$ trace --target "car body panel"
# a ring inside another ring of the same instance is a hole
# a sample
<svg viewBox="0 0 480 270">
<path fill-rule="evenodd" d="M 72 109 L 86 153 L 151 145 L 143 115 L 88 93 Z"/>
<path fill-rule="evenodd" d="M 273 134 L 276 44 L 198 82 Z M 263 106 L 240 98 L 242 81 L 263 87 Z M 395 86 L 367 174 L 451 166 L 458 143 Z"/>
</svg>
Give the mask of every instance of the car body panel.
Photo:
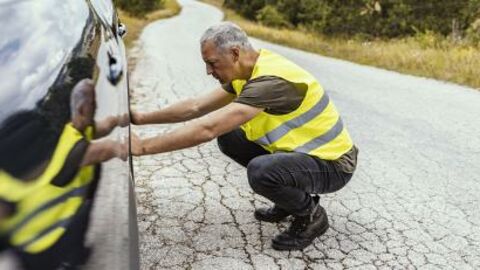
<svg viewBox="0 0 480 270">
<path fill-rule="evenodd" d="M 0 127 L 7 118 L 21 111 L 32 110 L 40 112 L 52 125 L 52 136 L 57 136 L 71 119 L 70 102 L 72 88 L 82 79 L 92 78 L 95 84 L 96 108 L 95 121 L 100 122 L 111 117 L 120 117 L 124 120 L 123 125 L 117 125 L 105 139 L 129 145 L 129 105 L 127 64 L 124 45 L 118 33 L 118 19 L 112 1 L 96 0 L 59 1 L 53 0 L 40 1 L 28 0 L 26 1 L 0 1 L 0 23 L 2 23 L 0 46 L 0 73 L 4 79 L 0 81 Z M 130 156 L 127 160 L 113 159 L 97 166 L 101 167 L 100 182 L 96 195 L 88 238 L 97 250 L 109 250 L 99 255 L 92 255 L 93 260 L 111 256 L 109 260 L 96 265 L 118 264 L 114 269 L 138 269 L 138 245 L 133 178 Z M 101 234 L 112 230 L 112 226 L 119 226 L 118 235 L 114 235 L 100 243 L 95 241 Z M 18 145 L 18 151 L 26 151 L 24 145 Z M 112 253 L 112 249 L 120 248 Z M 94 261 L 89 265 L 95 265 Z"/>
</svg>

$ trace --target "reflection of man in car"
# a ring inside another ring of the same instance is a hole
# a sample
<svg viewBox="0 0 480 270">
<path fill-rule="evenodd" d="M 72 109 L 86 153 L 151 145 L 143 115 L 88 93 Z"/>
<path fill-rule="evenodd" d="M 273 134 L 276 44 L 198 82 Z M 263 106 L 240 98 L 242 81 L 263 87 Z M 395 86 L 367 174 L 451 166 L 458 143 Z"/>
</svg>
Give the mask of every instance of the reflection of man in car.
<svg viewBox="0 0 480 270">
<path fill-rule="evenodd" d="M 95 122 L 94 117 L 96 107 L 95 102 L 95 91 L 93 83 L 91 80 L 83 80 L 78 83 L 72 92 L 71 104 L 72 112 L 72 118 L 71 125 L 77 130 L 83 133 L 91 139 L 95 139 L 103 137 L 107 135 L 117 126 L 124 126 L 128 124 L 128 116 L 111 116 L 101 121 Z M 82 160 L 81 165 L 84 166 L 94 164 L 108 160 L 115 157 L 118 157 L 124 160 L 126 159 L 128 153 L 127 144 L 121 144 L 112 140 L 107 139 L 96 142 L 90 144 Z"/>
<path fill-rule="evenodd" d="M 84 247 L 84 239 L 88 224 L 88 217 L 93 201 L 93 196 L 96 186 L 96 167 L 92 165 L 116 157 L 126 158 L 126 145 L 110 140 L 105 140 L 90 142 L 98 134 L 107 135 L 119 121 L 108 119 L 98 124 L 99 133 L 94 134 L 95 95 L 93 83 L 89 80 L 83 80 L 77 84 L 72 91 L 71 106 L 71 121 L 65 125 L 61 134 L 57 134 L 50 126 L 48 121 L 37 111 L 28 111 L 20 112 L 6 119 L 0 128 L 0 210 L 0 243 L 6 243 L 6 248 L 11 248 L 18 256 L 25 269 L 55 269 L 61 266 L 65 269 L 71 266 L 82 264 L 87 256 L 89 250 Z"/>
<path fill-rule="evenodd" d="M 334 192 L 344 187 L 350 180 L 355 170 L 358 150 L 354 144 L 335 106 L 316 78 L 299 66 L 280 55 L 264 49 L 257 51 L 251 45 L 245 32 L 233 23 L 223 22 L 208 29 L 203 35 L 201 41 L 201 53 L 206 66 L 206 71 L 221 83 L 222 87 L 202 96 L 180 102 L 150 113 L 132 113 L 132 119 L 134 124 L 173 123 L 203 117 L 169 133 L 141 140 L 132 135 L 132 155 L 142 155 L 166 152 L 193 146 L 217 138 L 221 151 L 246 168 L 249 184 L 256 193 L 265 197 L 274 203 L 274 207 L 256 209 L 254 215 L 257 220 L 268 222 L 278 222 L 289 216 L 294 216 L 290 227 L 272 239 L 272 248 L 279 250 L 293 250 L 306 248 L 318 237 L 325 233 L 329 227 L 326 211 L 319 203 L 319 194 Z"/>
</svg>

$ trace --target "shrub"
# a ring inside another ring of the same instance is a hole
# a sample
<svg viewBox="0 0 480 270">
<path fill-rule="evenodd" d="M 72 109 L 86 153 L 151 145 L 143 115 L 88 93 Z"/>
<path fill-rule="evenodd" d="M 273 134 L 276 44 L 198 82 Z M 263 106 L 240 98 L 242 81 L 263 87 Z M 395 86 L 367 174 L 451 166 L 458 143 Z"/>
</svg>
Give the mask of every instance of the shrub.
<svg viewBox="0 0 480 270">
<path fill-rule="evenodd" d="M 312 30 L 319 33 L 352 36 L 359 35 L 369 37 L 386 37 L 390 38 L 415 35 L 419 32 L 423 33 L 429 31 L 445 36 L 450 35 L 457 37 L 464 35 L 475 20 L 479 18 L 480 8 L 480 0 L 457 0 L 453 1 L 425 0 L 420 1 L 416 0 L 225 0 L 224 5 L 235 10 L 248 19 L 260 21 L 268 25 L 284 25 L 283 19 L 289 24 Z"/>
<path fill-rule="evenodd" d="M 330 6 L 324 2 L 316 0 L 283 0 L 278 3 L 278 8 L 287 18 L 290 23 L 296 26 L 300 26 L 303 28 L 317 32 L 324 32 L 328 21 L 329 15 L 331 14 L 332 10 L 331 6 Z"/>
<path fill-rule="evenodd" d="M 289 22 L 288 22 L 283 14 L 279 13 L 279 12 L 275 7 L 270 5 L 267 5 L 258 11 L 256 16 L 256 20 L 263 24 L 268 26 L 279 27 L 285 27 L 289 26 Z"/>
<path fill-rule="evenodd" d="M 226 7 L 234 9 L 242 15 L 249 19 L 254 20 L 256 19 L 257 12 L 261 9 L 266 5 L 266 1 L 264 0 L 225 0 L 224 4 Z"/>
<path fill-rule="evenodd" d="M 445 40 L 440 34 L 428 30 L 424 32 L 419 32 L 421 31 L 416 30 L 417 32 L 414 36 L 414 40 L 418 42 L 416 43 L 419 44 L 421 48 L 425 49 L 430 48 L 435 48 L 439 49 L 439 48 L 443 47 Z"/>
<path fill-rule="evenodd" d="M 164 3 L 164 0 L 114 0 L 116 5 L 122 9 L 133 15 L 138 16 L 142 16 L 149 12 L 162 7 Z"/>
<path fill-rule="evenodd" d="M 466 36 L 469 41 L 475 44 L 480 45 L 480 18 L 476 20 L 475 20 L 467 30 L 466 32 Z"/>
</svg>

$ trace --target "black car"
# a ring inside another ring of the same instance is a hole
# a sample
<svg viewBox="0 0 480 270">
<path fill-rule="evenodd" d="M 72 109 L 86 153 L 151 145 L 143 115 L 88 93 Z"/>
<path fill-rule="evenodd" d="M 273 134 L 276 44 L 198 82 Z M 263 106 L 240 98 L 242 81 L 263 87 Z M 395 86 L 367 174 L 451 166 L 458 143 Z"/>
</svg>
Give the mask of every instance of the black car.
<svg viewBox="0 0 480 270">
<path fill-rule="evenodd" d="M 5 255 L 0 256 L 0 268 L 6 267 L 5 260 L 12 258 L 17 262 L 15 268 L 34 269 L 138 269 L 138 243 L 133 176 L 129 146 L 130 138 L 127 64 L 122 36 L 127 32 L 118 19 L 114 4 L 109 0 L 0 0 L 0 73 L 3 77 L 0 81 L 0 249 Z"/>
</svg>

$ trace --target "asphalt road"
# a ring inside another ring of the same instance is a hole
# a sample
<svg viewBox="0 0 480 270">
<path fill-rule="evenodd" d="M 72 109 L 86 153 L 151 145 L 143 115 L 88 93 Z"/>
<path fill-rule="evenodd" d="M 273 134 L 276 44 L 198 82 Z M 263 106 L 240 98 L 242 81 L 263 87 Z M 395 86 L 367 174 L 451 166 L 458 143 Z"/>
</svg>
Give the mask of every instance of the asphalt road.
<svg viewBox="0 0 480 270">
<path fill-rule="evenodd" d="M 331 229 L 302 252 L 277 252 L 270 248 L 270 239 L 288 223 L 272 224 L 258 222 L 253 217 L 253 209 L 268 203 L 265 199 L 253 194 L 248 185 L 245 170 L 221 154 L 215 141 L 190 149 L 135 159 L 142 269 L 417 269 L 480 269 L 480 144 L 480 91 L 448 83 L 405 75 L 303 52 L 251 39 L 257 48 L 267 48 L 283 55 L 305 68 L 317 77 L 337 106 L 360 152 L 358 169 L 352 181 L 341 191 L 323 196 L 321 202 L 329 214 Z M 153 23 L 146 28 L 132 53 L 137 57 L 138 64 L 132 75 L 134 108 L 143 111 L 155 110 L 183 98 L 193 97 L 219 85 L 207 75 L 200 56 L 199 38 L 207 27 L 221 20 L 223 16 L 217 9 L 192 0 L 180 0 L 184 10 L 178 17 Z M 182 124 L 136 127 L 135 131 L 144 137 L 162 133 Z"/>
</svg>

